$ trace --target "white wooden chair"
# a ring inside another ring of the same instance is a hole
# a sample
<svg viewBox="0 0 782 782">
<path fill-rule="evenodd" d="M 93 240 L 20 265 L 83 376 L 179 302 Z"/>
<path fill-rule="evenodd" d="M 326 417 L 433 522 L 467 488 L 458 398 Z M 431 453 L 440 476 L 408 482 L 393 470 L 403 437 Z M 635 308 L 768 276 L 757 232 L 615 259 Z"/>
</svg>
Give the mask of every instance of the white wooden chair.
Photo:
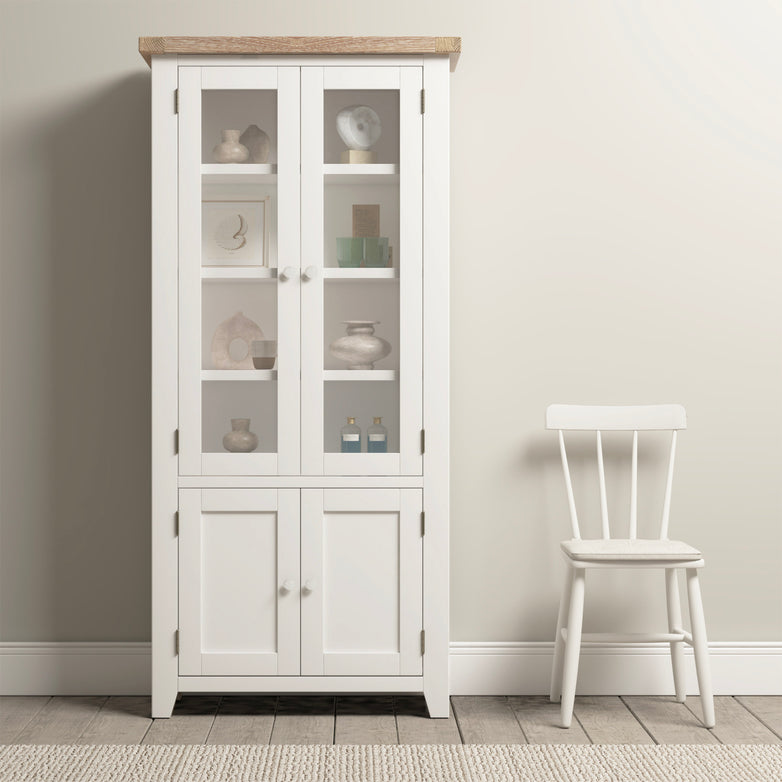
<svg viewBox="0 0 782 782">
<path fill-rule="evenodd" d="M 550 698 L 554 703 L 561 697 L 561 725 L 566 728 L 571 725 L 581 644 L 585 641 L 624 643 L 641 642 L 670 642 L 676 701 L 685 702 L 684 663 L 683 643 L 693 646 L 705 726 L 713 727 L 715 723 L 705 624 L 698 575 L 704 561 L 699 551 L 683 542 L 667 539 L 677 431 L 686 428 L 686 411 L 681 405 L 623 406 L 552 405 L 547 408 L 546 427 L 557 430 L 567 493 L 573 537 L 560 543 L 568 568 L 559 608 L 551 682 Z M 668 632 L 646 634 L 582 634 L 582 626 L 586 571 L 595 568 L 664 568 L 668 617 Z M 670 452 L 660 531 L 657 539 L 637 539 L 638 449 L 639 431 L 671 431 Z M 594 431 L 596 436 L 602 531 L 602 539 L 582 540 L 566 450 L 564 432 L 569 430 Z M 628 455 L 631 460 L 629 529 L 627 538 L 612 538 L 609 524 L 601 431 L 632 431 L 632 445 Z M 677 578 L 677 569 L 685 569 L 691 621 L 691 633 L 683 630 Z"/>
</svg>

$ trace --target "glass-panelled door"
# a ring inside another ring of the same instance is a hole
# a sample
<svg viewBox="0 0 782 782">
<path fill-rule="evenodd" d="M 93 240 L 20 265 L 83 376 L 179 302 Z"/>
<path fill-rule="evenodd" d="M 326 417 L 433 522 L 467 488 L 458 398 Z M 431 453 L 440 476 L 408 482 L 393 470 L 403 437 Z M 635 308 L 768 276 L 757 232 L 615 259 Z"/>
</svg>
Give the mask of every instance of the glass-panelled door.
<svg viewBox="0 0 782 782">
<path fill-rule="evenodd" d="M 179 447 L 181 475 L 264 475 L 299 473 L 299 381 L 300 277 L 299 130 L 300 124 L 299 67 L 180 67 L 179 72 L 179 282 L 180 408 Z M 171 328 L 178 327 L 172 314 Z"/>
<path fill-rule="evenodd" d="M 414 66 L 346 67 L 303 67 L 301 72 L 302 140 L 302 339 L 302 473 L 314 475 L 419 475 L 422 469 L 422 68 Z"/>
</svg>

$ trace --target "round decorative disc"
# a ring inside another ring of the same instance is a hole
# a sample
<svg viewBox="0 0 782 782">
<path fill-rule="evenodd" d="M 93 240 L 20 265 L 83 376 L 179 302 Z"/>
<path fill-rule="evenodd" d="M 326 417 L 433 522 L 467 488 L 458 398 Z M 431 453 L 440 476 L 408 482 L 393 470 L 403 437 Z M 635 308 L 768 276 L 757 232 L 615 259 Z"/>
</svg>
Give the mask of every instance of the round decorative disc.
<svg viewBox="0 0 782 782">
<path fill-rule="evenodd" d="M 362 105 L 353 105 L 341 109 L 337 115 L 337 130 L 340 137 L 349 149 L 358 150 L 369 150 L 379 140 L 381 133 L 381 124 L 379 116 L 371 107 Z"/>
</svg>

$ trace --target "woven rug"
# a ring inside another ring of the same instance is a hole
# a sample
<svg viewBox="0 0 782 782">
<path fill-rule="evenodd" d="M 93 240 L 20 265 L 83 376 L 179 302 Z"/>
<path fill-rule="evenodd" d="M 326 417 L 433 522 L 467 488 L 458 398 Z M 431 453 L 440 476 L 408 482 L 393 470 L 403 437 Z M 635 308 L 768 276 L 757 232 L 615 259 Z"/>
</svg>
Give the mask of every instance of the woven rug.
<svg viewBox="0 0 782 782">
<path fill-rule="evenodd" d="M 531 745 L 325 746 L 251 746 L 13 745 L 0 747 L 0 779 L 4 782 L 268 782 L 513 782 L 599 782 L 701 782 L 780 782 L 782 778 L 782 745 Z"/>
</svg>

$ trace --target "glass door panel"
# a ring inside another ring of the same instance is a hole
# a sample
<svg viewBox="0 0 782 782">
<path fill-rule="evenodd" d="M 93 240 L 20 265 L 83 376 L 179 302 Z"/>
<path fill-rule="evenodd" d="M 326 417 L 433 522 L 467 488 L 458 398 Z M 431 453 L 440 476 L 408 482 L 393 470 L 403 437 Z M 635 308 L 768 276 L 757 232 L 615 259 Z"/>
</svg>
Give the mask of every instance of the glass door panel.
<svg viewBox="0 0 782 782">
<path fill-rule="evenodd" d="M 298 432 L 299 312 L 299 219 L 298 68 L 198 68 L 184 67 L 180 71 L 180 471 L 184 474 L 230 474 L 239 475 L 297 473 L 299 468 Z"/>
<path fill-rule="evenodd" d="M 302 73 L 302 212 L 304 224 L 314 228 L 302 236 L 303 265 L 316 270 L 302 288 L 302 384 L 307 405 L 302 409 L 303 435 L 302 465 L 304 474 L 367 475 L 421 474 L 421 439 L 422 266 L 421 167 L 422 121 L 420 110 L 421 69 L 416 67 L 303 68 Z"/>
</svg>

